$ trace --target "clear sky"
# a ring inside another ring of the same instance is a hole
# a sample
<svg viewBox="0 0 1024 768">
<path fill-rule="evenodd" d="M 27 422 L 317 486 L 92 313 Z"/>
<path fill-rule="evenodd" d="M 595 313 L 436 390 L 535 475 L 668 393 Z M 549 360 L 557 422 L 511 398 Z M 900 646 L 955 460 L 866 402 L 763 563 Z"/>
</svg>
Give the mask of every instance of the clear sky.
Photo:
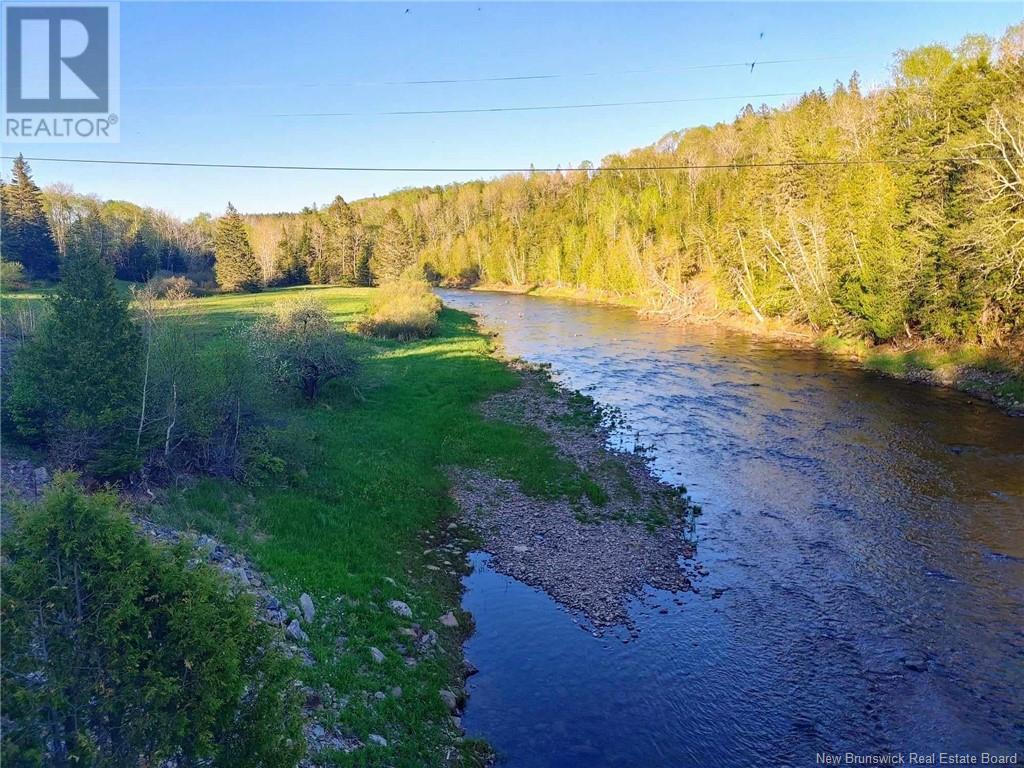
<svg viewBox="0 0 1024 768">
<path fill-rule="evenodd" d="M 95 158 L 310 165 L 441 167 L 542 167 L 573 164 L 651 143 L 670 130 L 732 119 L 745 103 L 779 105 L 790 97 L 766 97 L 608 108 L 435 115 L 376 115 L 367 113 L 697 98 L 797 92 L 831 85 L 857 69 L 864 85 L 886 82 L 893 51 L 932 42 L 954 43 L 968 31 L 997 35 L 1024 16 L 1024 3 L 814 3 L 499 4 L 472 0 L 465 3 L 121 3 L 121 142 L 113 145 L 5 144 L 3 154 Z M 157 207 L 182 216 L 222 211 L 229 199 L 245 213 L 292 210 L 342 194 L 349 201 L 402 187 L 464 180 L 481 174 L 332 172 L 81 166 L 34 162 L 34 174 L 41 185 L 64 181 L 80 191 Z M 409 85 L 410 80 L 495 78 L 554 74 L 551 78 Z M 824 59 L 785 64 L 689 69 L 693 66 L 779 59 Z M 355 116 L 281 117 L 276 114 L 344 111 Z"/>
</svg>

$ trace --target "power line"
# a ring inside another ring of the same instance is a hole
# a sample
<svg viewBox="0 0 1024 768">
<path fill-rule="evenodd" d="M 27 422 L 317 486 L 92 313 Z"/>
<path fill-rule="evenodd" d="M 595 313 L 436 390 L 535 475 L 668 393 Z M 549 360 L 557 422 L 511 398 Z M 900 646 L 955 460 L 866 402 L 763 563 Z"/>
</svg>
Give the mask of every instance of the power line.
<svg viewBox="0 0 1024 768">
<path fill-rule="evenodd" d="M 282 165 L 246 163 L 213 163 L 199 162 L 38 157 L 23 157 L 25 161 L 76 164 L 226 169 L 344 172 L 463 173 L 515 173 L 580 171 L 608 173 L 625 171 L 642 172 L 743 169 L 754 168 L 813 167 L 885 165 L 939 164 L 976 161 L 984 158 L 970 156 L 953 158 L 884 158 L 866 159 L 786 161 L 640 166 L 598 166 L 589 168 L 533 167 L 401 167 Z M 0 156 L 3 160 L 14 160 L 17 156 Z"/>
<path fill-rule="evenodd" d="M 672 99 L 646 100 L 556 105 L 538 105 L 499 107 L 385 111 L 377 112 L 318 112 L 296 113 L 272 113 L 258 117 L 288 118 L 344 117 L 359 116 L 400 116 L 466 114 L 584 109 L 652 105 L 661 105 L 713 101 L 742 100 L 796 96 L 802 95 L 804 91 L 740 95 L 692 97 Z"/>
<path fill-rule="evenodd" d="M 735 68 L 745 68 L 802 63 L 817 63 L 829 61 L 851 60 L 853 56 L 831 56 L 801 58 L 756 60 L 750 61 L 683 65 L 622 70 L 562 73 L 518 74 L 514 75 L 452 78 L 363 81 L 329 81 L 294 83 L 265 83 L 207 84 L 202 83 L 133 86 L 123 87 L 125 91 L 251 90 L 335 88 L 346 87 L 411 86 L 484 83 L 603 77 L 660 72 L 675 72 Z"/>
</svg>

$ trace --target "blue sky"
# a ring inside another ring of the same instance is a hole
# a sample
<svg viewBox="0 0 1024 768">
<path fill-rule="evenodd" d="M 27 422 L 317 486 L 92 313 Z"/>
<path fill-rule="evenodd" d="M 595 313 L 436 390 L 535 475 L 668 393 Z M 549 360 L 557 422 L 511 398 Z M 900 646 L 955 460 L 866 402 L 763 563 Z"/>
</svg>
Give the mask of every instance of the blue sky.
<svg viewBox="0 0 1024 768">
<path fill-rule="evenodd" d="M 430 4 L 124 2 L 121 6 L 121 142 L 114 145 L 5 144 L 4 154 L 120 159 L 315 165 L 478 167 L 562 166 L 649 144 L 670 130 L 731 119 L 747 101 L 777 105 L 786 96 L 594 109 L 469 114 L 380 116 L 367 113 L 402 110 L 478 108 L 732 96 L 803 91 L 845 80 L 856 69 L 865 84 L 886 82 L 893 51 L 936 41 L 954 43 L 968 31 L 997 35 L 1024 16 L 1024 3 L 909 3 L 501 4 L 482 2 Z M 293 210 L 341 194 L 350 201 L 400 187 L 463 180 L 480 174 L 430 173 L 346 173 L 60 165 L 40 162 L 32 165 L 39 184 L 66 181 L 79 191 L 146 204 L 183 216 L 222 211 L 228 200 L 246 212 Z M 544 75 L 565 75 L 547 79 L 445 84 L 395 85 L 396 81 Z M 688 66 L 776 59 L 830 59 L 750 67 L 686 70 Z M 359 115 L 332 117 L 275 117 L 278 113 L 355 112 Z"/>
</svg>

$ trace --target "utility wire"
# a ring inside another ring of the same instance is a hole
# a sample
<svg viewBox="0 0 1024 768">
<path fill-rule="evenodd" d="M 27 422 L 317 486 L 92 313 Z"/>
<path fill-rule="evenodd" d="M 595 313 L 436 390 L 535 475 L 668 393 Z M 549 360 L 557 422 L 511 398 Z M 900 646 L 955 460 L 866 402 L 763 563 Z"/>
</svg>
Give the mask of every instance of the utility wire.
<svg viewBox="0 0 1024 768">
<path fill-rule="evenodd" d="M 816 63 L 829 61 L 850 60 L 852 56 L 756 60 L 752 61 L 685 65 L 599 72 L 555 73 L 453 78 L 365 81 L 330 81 L 295 83 L 183 84 L 132 86 L 123 87 L 124 91 L 159 91 L 280 89 L 385 86 L 407 86 L 481 83 L 603 77 L 626 74 L 641 74 L 657 72 L 692 71 L 732 68 L 746 68 L 799 63 Z"/>
<path fill-rule="evenodd" d="M 81 164 L 226 169 L 306 171 L 351 172 L 402 172 L 406 173 L 435 172 L 458 173 L 514 173 L 587 171 L 604 173 L 625 171 L 672 172 L 699 170 L 762 168 L 929 164 L 934 165 L 961 162 L 974 162 L 985 158 L 970 156 L 952 158 L 896 158 L 755 162 L 641 166 L 597 166 L 589 168 L 533 167 L 413 167 L 332 166 L 189 162 L 175 161 L 96 159 L 44 157 L 24 157 L 25 161 Z M 17 156 L 0 156 L 3 160 L 14 160 Z"/>
<path fill-rule="evenodd" d="M 660 105 L 712 101 L 756 99 L 785 97 L 802 95 L 805 91 L 740 95 L 692 97 L 672 99 L 646 100 L 556 105 L 539 105 L 500 107 L 386 111 L 376 112 L 318 112 L 296 113 L 273 113 L 257 117 L 290 118 L 345 117 L 365 115 L 374 116 L 400 116 L 466 114 L 584 109 L 652 105 Z"/>
</svg>

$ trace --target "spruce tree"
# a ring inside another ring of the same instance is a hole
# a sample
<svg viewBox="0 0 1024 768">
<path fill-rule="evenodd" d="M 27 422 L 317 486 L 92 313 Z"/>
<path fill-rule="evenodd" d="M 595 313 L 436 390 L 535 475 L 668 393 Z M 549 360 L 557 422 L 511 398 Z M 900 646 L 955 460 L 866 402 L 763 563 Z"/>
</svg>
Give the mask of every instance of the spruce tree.
<svg viewBox="0 0 1024 768">
<path fill-rule="evenodd" d="M 47 278 L 56 277 L 59 263 L 57 249 L 43 206 L 42 192 L 32 179 L 30 168 L 20 154 L 13 164 L 12 181 L 0 187 L 0 203 L 3 259 L 20 262 L 32 278 Z"/>
<path fill-rule="evenodd" d="M 221 288 L 228 291 L 250 291 L 259 289 L 261 280 L 260 270 L 253 251 L 244 222 L 236 209 L 229 203 L 225 215 L 218 221 L 215 242 L 215 270 L 217 281 Z"/>
<path fill-rule="evenodd" d="M 375 280 L 380 283 L 393 281 L 399 278 L 404 270 L 411 264 L 413 257 L 413 248 L 407 228 L 396 208 L 391 208 L 380 226 L 374 246 L 370 265 Z"/>
<path fill-rule="evenodd" d="M 367 242 L 362 242 L 359 250 L 357 258 L 354 281 L 356 285 L 363 286 L 368 286 L 372 285 L 373 279 L 370 265 L 371 251 L 371 245 Z"/>
<path fill-rule="evenodd" d="M 64 265 L 62 279 L 37 334 L 16 353 L 11 379 L 8 406 L 12 421 L 23 438 L 49 450 L 59 465 L 79 467 L 98 477 L 120 476 L 135 468 L 137 461 L 131 427 L 133 407 L 139 395 L 140 335 L 130 316 L 127 299 L 118 292 L 110 267 L 102 262 L 94 250 L 88 249 L 69 256 Z"/>
</svg>

